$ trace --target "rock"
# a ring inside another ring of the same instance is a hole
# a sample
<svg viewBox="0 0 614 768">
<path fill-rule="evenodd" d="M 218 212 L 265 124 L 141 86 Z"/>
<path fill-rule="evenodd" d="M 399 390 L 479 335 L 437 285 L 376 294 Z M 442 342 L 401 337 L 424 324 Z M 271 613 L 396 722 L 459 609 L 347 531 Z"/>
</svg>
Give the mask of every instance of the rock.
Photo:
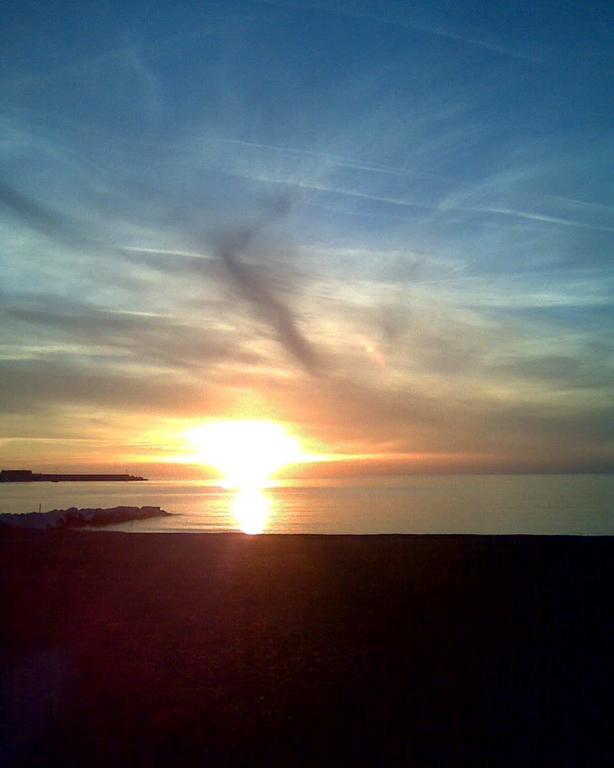
<svg viewBox="0 0 614 768">
<path fill-rule="evenodd" d="M 21 514 L 0 514 L 0 528 L 22 528 L 44 530 L 71 528 L 89 526 L 101 526 L 170 515 L 171 514 L 156 506 L 133 507 L 127 506 L 119 506 L 111 508 L 80 508 L 72 507 L 65 510 L 52 510 L 44 513 L 36 512 Z"/>
</svg>

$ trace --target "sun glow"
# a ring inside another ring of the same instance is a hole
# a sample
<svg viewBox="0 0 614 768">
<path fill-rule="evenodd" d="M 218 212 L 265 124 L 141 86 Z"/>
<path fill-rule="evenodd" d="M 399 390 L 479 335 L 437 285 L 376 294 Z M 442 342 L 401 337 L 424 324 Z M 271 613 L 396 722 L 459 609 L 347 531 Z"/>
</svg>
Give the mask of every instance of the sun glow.
<svg viewBox="0 0 614 768">
<path fill-rule="evenodd" d="M 315 458 L 303 452 L 298 439 L 290 435 L 282 424 L 261 420 L 230 420 L 226 421 L 213 421 L 192 429 L 184 433 L 192 447 L 192 460 L 215 468 L 222 476 L 222 486 L 234 492 L 229 500 L 230 511 L 239 529 L 248 534 L 259 534 L 266 528 L 272 514 L 273 504 L 272 499 L 264 490 L 272 481 L 272 476 L 282 468 L 295 463 L 310 461 Z"/>
<path fill-rule="evenodd" d="M 195 459 L 199 462 L 214 467 L 222 474 L 224 487 L 244 490 L 263 488 L 268 484 L 273 474 L 285 466 L 305 460 L 306 456 L 302 451 L 298 440 L 288 434 L 283 426 L 272 422 L 252 420 L 237 420 L 233 421 L 216 421 L 191 430 L 186 434 L 195 449 Z"/>
</svg>

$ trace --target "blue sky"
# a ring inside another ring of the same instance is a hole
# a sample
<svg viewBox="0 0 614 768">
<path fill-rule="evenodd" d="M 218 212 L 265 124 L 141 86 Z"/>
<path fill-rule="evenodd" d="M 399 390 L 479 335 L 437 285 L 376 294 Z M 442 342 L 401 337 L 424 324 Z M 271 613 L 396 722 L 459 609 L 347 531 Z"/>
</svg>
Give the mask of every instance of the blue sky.
<svg viewBox="0 0 614 768">
<path fill-rule="evenodd" d="M 614 52 L 610 36 L 614 13 L 610 3 L 548 2 L 484 3 L 274 2 L 5 4 L 1 13 L 0 210 L 2 277 L 0 284 L 0 464 L 105 464 L 168 460 L 180 450 L 184 429 L 204 419 L 238 416 L 281 420 L 319 450 L 343 454 L 379 454 L 422 469 L 612 469 L 612 247 L 614 236 L 612 181 Z"/>
</svg>

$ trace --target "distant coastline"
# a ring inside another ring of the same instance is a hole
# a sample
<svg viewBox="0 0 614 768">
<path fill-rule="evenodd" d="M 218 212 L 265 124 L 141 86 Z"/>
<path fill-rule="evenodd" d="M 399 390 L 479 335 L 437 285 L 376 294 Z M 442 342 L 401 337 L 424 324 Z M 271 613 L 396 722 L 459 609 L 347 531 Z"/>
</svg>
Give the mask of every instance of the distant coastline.
<svg viewBox="0 0 614 768">
<path fill-rule="evenodd" d="M 127 482 L 136 481 L 144 481 L 148 478 L 126 474 L 79 474 L 35 473 L 28 469 L 8 470 L 3 470 L 0 470 L 0 483 L 8 482 L 13 483 L 17 482 L 21 483 L 26 482 L 64 482 L 85 481 L 89 482 L 110 481 L 123 481 Z"/>
</svg>

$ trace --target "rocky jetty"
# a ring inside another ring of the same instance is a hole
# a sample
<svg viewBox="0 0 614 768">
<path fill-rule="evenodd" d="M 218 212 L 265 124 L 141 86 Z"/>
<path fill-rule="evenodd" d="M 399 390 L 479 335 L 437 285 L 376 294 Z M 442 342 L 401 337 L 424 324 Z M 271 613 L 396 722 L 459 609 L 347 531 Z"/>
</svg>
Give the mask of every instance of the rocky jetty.
<svg viewBox="0 0 614 768">
<path fill-rule="evenodd" d="M 133 507 L 129 506 L 118 506 L 111 508 L 79 508 L 73 507 L 63 510 L 56 509 L 46 512 L 36 512 L 21 514 L 0 514 L 0 528 L 20 528 L 45 530 L 54 529 L 76 528 L 88 526 L 95 527 L 169 515 L 171 514 L 156 506 Z"/>
</svg>

